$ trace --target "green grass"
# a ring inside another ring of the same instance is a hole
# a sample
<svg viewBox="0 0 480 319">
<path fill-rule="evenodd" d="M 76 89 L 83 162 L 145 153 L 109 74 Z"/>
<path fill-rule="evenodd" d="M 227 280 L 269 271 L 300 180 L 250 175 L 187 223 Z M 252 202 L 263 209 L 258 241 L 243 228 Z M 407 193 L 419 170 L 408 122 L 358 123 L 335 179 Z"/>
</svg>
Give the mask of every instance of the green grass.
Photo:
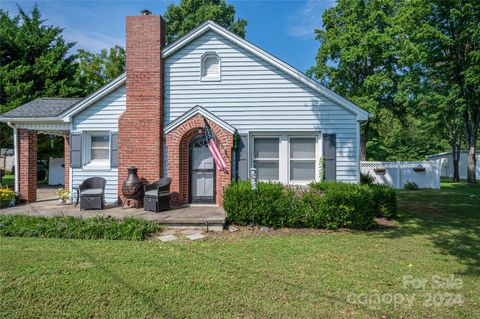
<svg viewBox="0 0 480 319">
<path fill-rule="evenodd" d="M 9 215 L 0 215 L 0 236 L 36 237 L 51 238 L 84 239 L 136 240 L 144 240 L 148 234 L 156 232 L 160 230 L 160 226 L 156 223 L 134 218 L 126 218 L 121 220 L 105 217 L 82 218 L 70 216 L 43 217 L 39 216 Z"/>
<path fill-rule="evenodd" d="M 0 182 L 2 186 L 4 186 L 13 187 L 14 185 L 15 180 L 14 179 L 14 175 L 6 175 L 2 177 L 1 182 Z"/>
<path fill-rule="evenodd" d="M 480 318 L 480 187 L 449 183 L 443 185 L 442 190 L 399 191 L 399 221 L 397 227 L 367 232 L 349 232 L 272 235 L 236 235 L 225 237 L 215 236 L 203 242 L 180 242 L 164 244 L 154 242 L 26 238 L 4 237 L 0 239 L 0 318 L 50 318 L 59 317 L 82 318 L 147 318 L 198 317 L 221 318 L 229 317 L 266 318 L 412 318 Z M 402 285 L 403 275 L 430 280 L 434 275 L 458 278 L 463 284 L 460 289 L 433 289 L 429 281 L 424 289 L 413 289 Z M 370 305 L 346 302 L 352 293 L 376 297 L 377 293 L 389 300 L 388 293 L 405 294 L 414 300 L 411 306 L 406 303 L 396 305 L 384 302 Z M 425 306 L 429 293 L 436 293 L 437 298 L 450 293 L 461 295 L 464 304 L 455 306 Z"/>
</svg>

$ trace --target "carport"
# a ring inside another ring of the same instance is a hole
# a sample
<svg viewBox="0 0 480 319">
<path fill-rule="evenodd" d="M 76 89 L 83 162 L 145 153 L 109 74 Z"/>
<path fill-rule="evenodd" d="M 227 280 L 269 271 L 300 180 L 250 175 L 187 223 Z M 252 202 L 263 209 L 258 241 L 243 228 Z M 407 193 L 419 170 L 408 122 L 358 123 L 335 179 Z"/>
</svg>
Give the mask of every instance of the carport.
<svg viewBox="0 0 480 319">
<path fill-rule="evenodd" d="M 15 191 L 20 193 L 23 200 L 34 203 L 37 199 L 37 138 L 38 134 L 46 134 L 60 136 L 64 137 L 64 155 L 65 161 L 64 170 L 64 180 L 65 188 L 68 189 L 70 184 L 70 173 L 69 160 L 70 154 L 69 141 L 70 123 L 62 119 L 60 115 L 81 100 L 81 98 L 39 98 L 15 108 L 15 109 L 0 116 L 0 121 L 8 124 L 13 130 L 13 134 L 15 158 Z"/>
</svg>

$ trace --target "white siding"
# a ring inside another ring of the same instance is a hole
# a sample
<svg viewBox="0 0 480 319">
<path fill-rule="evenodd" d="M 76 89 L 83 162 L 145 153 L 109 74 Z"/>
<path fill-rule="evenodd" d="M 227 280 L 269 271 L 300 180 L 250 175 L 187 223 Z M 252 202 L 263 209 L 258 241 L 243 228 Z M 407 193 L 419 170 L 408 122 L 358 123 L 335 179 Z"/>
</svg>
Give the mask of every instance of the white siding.
<svg viewBox="0 0 480 319">
<path fill-rule="evenodd" d="M 344 181 L 356 181 L 358 172 L 357 159 L 357 131 L 356 115 L 302 84 L 290 76 L 210 30 L 165 60 L 165 114 L 164 121 L 166 125 L 196 105 L 200 105 L 235 127 L 240 132 L 317 132 L 337 134 L 337 179 Z M 216 52 L 221 60 L 221 82 L 201 82 L 201 56 L 206 52 Z"/>
<path fill-rule="evenodd" d="M 119 88 L 93 104 L 78 114 L 73 119 L 73 131 L 77 132 L 84 131 L 99 130 L 118 131 L 118 120 L 120 115 L 125 111 L 126 103 L 125 84 Z M 98 170 L 91 170 L 80 168 L 78 169 L 72 169 L 72 186 L 78 186 L 81 182 L 87 178 L 96 176 L 105 178 L 107 182 L 105 192 L 107 203 L 114 203 L 118 198 L 118 169 L 114 168 Z"/>
<path fill-rule="evenodd" d="M 74 131 L 93 130 L 103 130 L 118 131 L 118 117 L 124 112 L 126 105 L 126 93 L 125 84 L 93 104 L 75 116 L 73 120 Z"/>
</svg>

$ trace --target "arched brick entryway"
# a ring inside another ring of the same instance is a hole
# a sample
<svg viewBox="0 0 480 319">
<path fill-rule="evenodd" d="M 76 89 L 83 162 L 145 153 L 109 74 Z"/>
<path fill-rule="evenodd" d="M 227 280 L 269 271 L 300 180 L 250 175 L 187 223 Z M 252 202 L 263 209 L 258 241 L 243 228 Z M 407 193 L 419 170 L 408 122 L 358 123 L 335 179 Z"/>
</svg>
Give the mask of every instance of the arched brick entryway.
<svg viewBox="0 0 480 319">
<path fill-rule="evenodd" d="M 184 122 L 171 131 L 166 136 L 166 142 L 168 149 L 168 174 L 172 179 L 171 188 L 172 198 L 174 205 L 179 205 L 188 203 L 189 193 L 189 146 L 192 139 L 199 134 L 203 134 L 204 124 L 204 117 L 199 114 L 197 114 Z M 223 128 L 212 121 L 206 119 L 211 128 L 218 140 L 220 152 L 226 163 L 227 167 L 226 172 L 216 171 L 216 204 L 223 205 L 223 195 L 225 187 L 231 182 L 231 164 L 233 141 L 233 134 Z"/>
</svg>

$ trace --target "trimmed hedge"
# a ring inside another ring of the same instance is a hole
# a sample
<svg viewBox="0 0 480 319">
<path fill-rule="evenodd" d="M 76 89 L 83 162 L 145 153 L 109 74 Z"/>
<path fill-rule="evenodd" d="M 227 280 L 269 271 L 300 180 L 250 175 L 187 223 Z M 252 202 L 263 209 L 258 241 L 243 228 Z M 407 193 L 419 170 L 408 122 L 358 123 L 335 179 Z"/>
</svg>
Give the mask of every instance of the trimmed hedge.
<svg viewBox="0 0 480 319">
<path fill-rule="evenodd" d="M 314 190 L 320 191 L 325 195 L 320 198 L 319 213 L 317 220 L 321 222 L 318 225 L 319 228 L 325 228 L 334 229 L 342 227 L 357 229 L 369 229 L 374 225 L 375 209 L 373 201 L 373 193 L 368 186 L 347 183 L 328 181 L 330 182 L 314 183 L 309 186 Z"/>
<path fill-rule="evenodd" d="M 36 237 L 53 238 L 88 239 L 132 240 L 143 240 L 149 233 L 153 233 L 160 230 L 160 226 L 156 223 L 134 218 L 126 218 L 121 220 L 105 217 L 83 218 L 68 216 L 42 217 L 38 216 L 11 215 L 0 215 L 0 236 Z"/>
<path fill-rule="evenodd" d="M 324 182 L 311 184 L 303 189 L 290 187 L 277 183 L 270 183 L 258 182 L 256 191 L 251 190 L 250 182 L 244 181 L 231 184 L 226 188 L 224 196 L 224 207 L 227 213 L 227 221 L 241 225 L 255 224 L 272 227 L 307 227 L 333 229 L 344 227 L 355 229 L 370 229 L 374 224 L 374 218 L 380 210 L 387 206 L 388 201 L 381 205 L 375 205 L 375 198 L 380 197 L 387 190 L 381 189 L 375 190 L 369 186 L 337 182 Z"/>
<path fill-rule="evenodd" d="M 397 207 L 397 203 L 396 194 L 395 190 L 391 187 L 387 185 L 376 184 L 372 184 L 367 186 L 373 191 L 373 199 L 375 207 L 376 215 L 378 217 L 382 217 L 390 219 L 396 217 Z"/>
</svg>

